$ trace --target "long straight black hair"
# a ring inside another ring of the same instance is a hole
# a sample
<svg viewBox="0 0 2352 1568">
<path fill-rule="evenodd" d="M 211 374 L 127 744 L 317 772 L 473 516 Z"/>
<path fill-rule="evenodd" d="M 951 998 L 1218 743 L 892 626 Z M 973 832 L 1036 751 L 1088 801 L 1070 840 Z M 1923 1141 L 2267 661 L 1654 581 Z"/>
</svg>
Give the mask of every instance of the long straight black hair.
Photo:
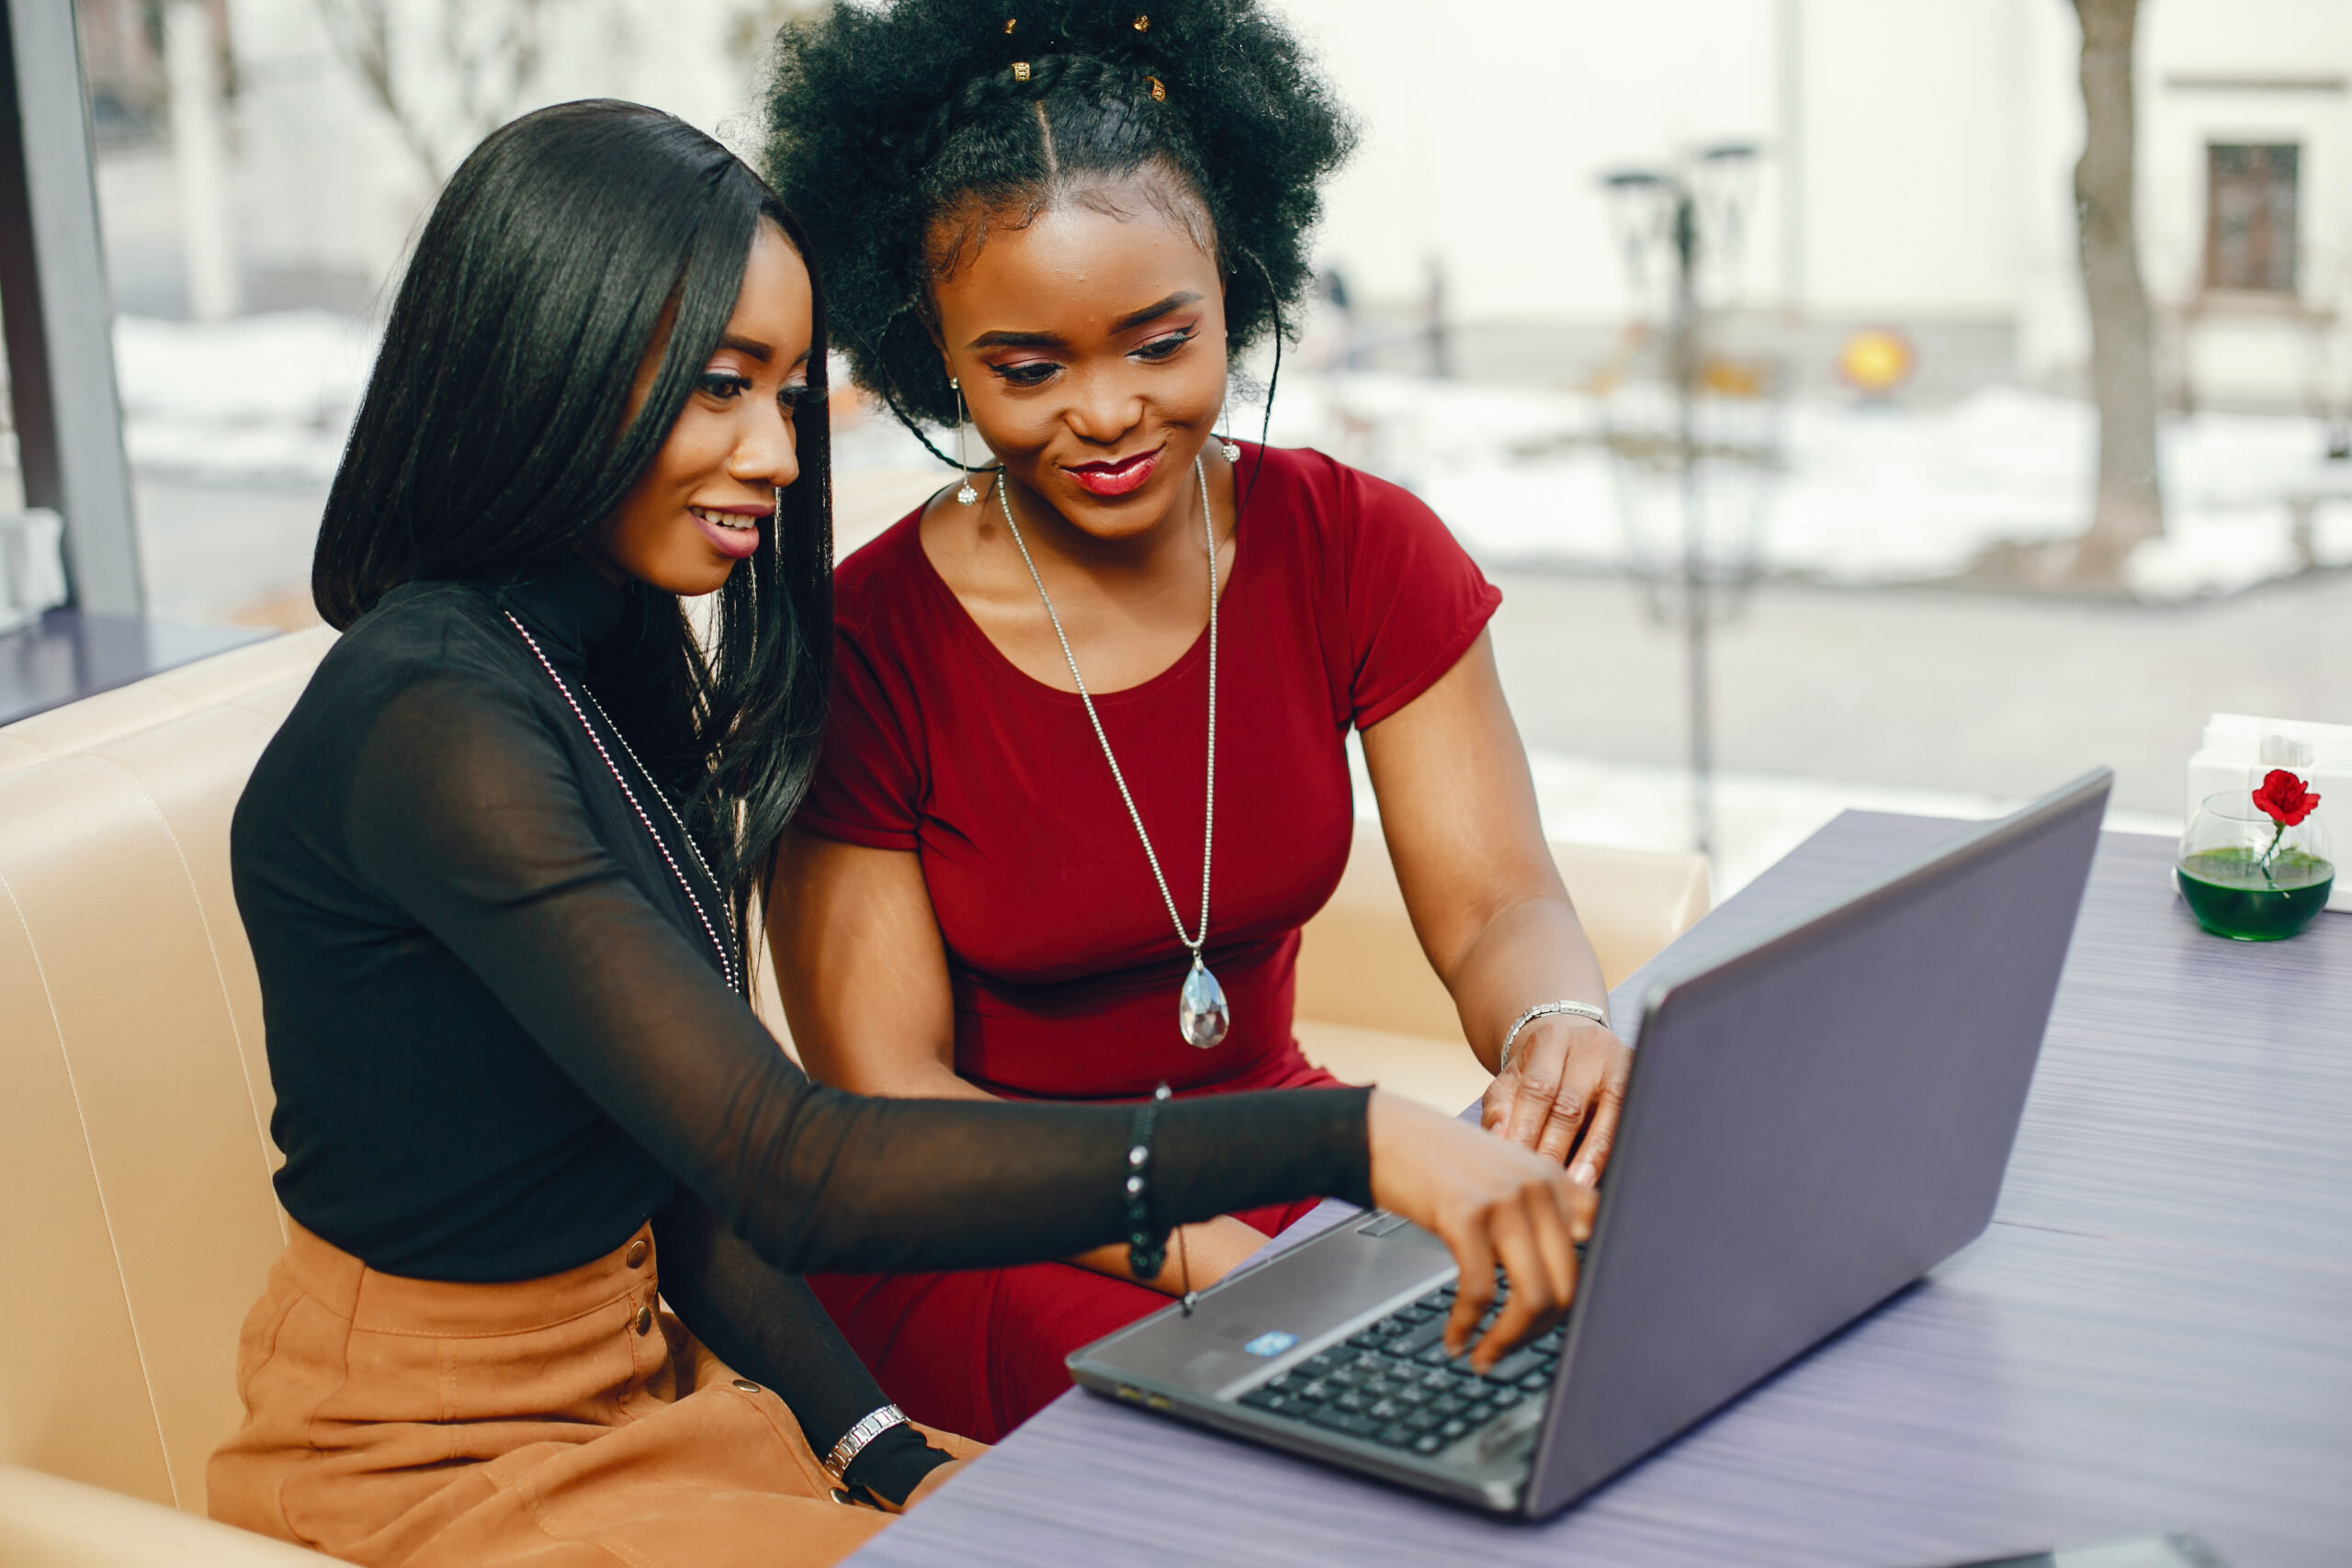
<svg viewBox="0 0 2352 1568">
<path fill-rule="evenodd" d="M 515 581 L 593 537 L 659 452 L 733 310 L 758 222 L 777 222 L 804 259 L 812 254 L 797 223 L 763 180 L 713 139 L 669 115 L 637 104 L 590 99 L 521 117 L 486 139 L 457 170 L 428 219 L 401 286 L 324 513 L 312 568 L 313 600 L 329 624 L 346 628 L 393 587 L 414 579 Z M 781 495 L 776 524 L 719 592 L 707 651 L 675 596 L 632 582 L 624 657 L 599 660 L 596 690 L 647 765 L 685 806 L 681 816 L 735 904 L 743 947 L 750 948 L 749 901 L 813 772 L 831 674 L 831 555 L 824 306 L 815 291 L 808 392 L 793 412 L 800 478 Z M 628 412 L 639 367 L 666 331 L 658 373 L 634 419 Z"/>
</svg>

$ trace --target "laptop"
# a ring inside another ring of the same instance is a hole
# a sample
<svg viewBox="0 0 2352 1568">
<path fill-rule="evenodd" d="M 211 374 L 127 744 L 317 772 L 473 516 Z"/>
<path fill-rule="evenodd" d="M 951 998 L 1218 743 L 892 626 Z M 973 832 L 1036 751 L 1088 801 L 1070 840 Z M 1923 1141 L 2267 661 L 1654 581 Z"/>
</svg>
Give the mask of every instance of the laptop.
<svg viewBox="0 0 2352 1568">
<path fill-rule="evenodd" d="M 1919 1279 L 1989 1224 L 2030 1083 L 2094 852 L 2112 776 L 2103 768 L 2010 817 L 1974 827 L 1947 848 L 1715 957 L 1662 966 L 1646 991 L 1623 1122 L 1569 1315 L 1479 1377 L 1439 1343 L 1456 1271 L 1441 1242 L 1393 1213 L 1362 1214 L 1220 1280 L 1186 1316 L 1174 1305 L 1073 1353 L 1067 1363 L 1080 1386 L 1125 1402 L 1496 1514 L 1543 1518 L 1577 1500 Z"/>
</svg>

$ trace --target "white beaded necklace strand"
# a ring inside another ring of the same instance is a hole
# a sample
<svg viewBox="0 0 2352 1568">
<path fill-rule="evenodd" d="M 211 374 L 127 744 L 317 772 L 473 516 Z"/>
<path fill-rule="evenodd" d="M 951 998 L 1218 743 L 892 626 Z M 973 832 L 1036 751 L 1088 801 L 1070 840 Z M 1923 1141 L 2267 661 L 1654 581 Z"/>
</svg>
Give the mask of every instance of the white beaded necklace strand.
<svg viewBox="0 0 2352 1568">
<path fill-rule="evenodd" d="M 1231 1019 L 1223 989 L 1203 961 L 1202 953 L 1209 928 L 1211 852 L 1213 845 L 1218 615 L 1217 549 L 1204 464 L 1196 456 L 1195 466 L 1207 545 L 1209 582 L 1207 753 L 1201 910 L 1198 935 L 1188 933 L 1148 836 L 1075 660 L 1069 639 L 1013 515 L 1003 472 L 999 471 L 995 486 L 1001 510 L 1048 615 L 1075 685 L 1145 852 L 1180 942 L 1193 960 L 1180 992 L 1180 1033 L 1187 1043 L 1202 1050 L 1215 1047 L 1227 1035 Z"/>
<path fill-rule="evenodd" d="M 735 960 L 736 927 L 725 895 L 695 847 L 674 807 L 591 691 L 587 694 L 633 764 L 644 777 L 673 823 L 694 863 L 712 887 L 728 937 L 723 941 L 699 897 L 669 850 L 573 694 L 521 621 L 510 612 L 502 612 L 524 640 L 575 716 L 689 901 L 720 960 L 722 977 L 730 990 L 746 991 Z"/>
</svg>

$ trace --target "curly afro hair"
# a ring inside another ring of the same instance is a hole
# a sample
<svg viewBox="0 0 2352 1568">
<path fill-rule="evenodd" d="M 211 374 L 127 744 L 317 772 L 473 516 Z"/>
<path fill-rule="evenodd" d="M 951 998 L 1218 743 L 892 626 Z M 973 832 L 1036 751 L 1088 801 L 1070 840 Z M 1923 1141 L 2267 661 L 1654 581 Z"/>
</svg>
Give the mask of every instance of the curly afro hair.
<svg viewBox="0 0 2352 1568">
<path fill-rule="evenodd" d="M 1319 182 L 1351 149 L 1353 128 L 1293 37 L 1248 0 L 839 0 L 821 17 L 788 24 L 778 38 L 768 98 L 765 159 L 773 185 L 808 227 L 836 343 L 846 351 L 855 379 L 905 420 L 951 426 L 957 409 L 931 328 L 931 286 L 967 259 L 992 220 L 1020 223 L 1088 187 L 1141 174 L 1155 176 L 1152 203 L 1216 247 L 1227 281 L 1227 350 L 1236 355 L 1273 330 L 1310 280 L 1306 240 L 1320 210 Z"/>
</svg>

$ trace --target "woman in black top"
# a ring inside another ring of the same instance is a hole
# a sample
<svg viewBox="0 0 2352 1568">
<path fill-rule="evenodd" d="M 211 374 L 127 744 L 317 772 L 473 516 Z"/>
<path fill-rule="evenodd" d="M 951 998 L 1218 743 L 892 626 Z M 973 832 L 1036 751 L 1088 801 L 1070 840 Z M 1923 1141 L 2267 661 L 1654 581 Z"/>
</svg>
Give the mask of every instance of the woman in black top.
<svg viewBox="0 0 2352 1568">
<path fill-rule="evenodd" d="M 872 1100 L 812 1086 L 747 1006 L 747 900 L 807 780 L 822 714 L 830 611 L 823 317 L 791 220 L 752 174 L 707 137 L 657 111 L 605 101 L 541 110 L 485 141 L 436 204 L 401 290 L 321 531 L 313 588 L 323 615 L 345 631 L 254 770 L 232 830 L 235 886 L 261 978 L 292 1245 L 248 1322 L 238 1372 L 249 1416 L 209 1474 L 215 1516 L 366 1562 L 831 1561 L 881 1518 L 824 1501 L 823 1454 L 842 1498 L 898 1509 L 941 1483 L 970 1446 L 904 1425 L 796 1277 L 804 1269 L 950 1269 L 1052 1258 L 1123 1238 L 1147 1255 L 1176 1223 L 1318 1191 L 1387 1205 L 1443 1235 L 1464 1268 L 1452 1343 L 1468 1345 L 1499 1261 L 1515 1288 L 1476 1357 L 1488 1361 L 1566 1305 L 1590 1200 L 1550 1162 L 1375 1092 L 1328 1089 L 1130 1108 Z M 699 640 L 679 597 L 710 595 L 710 627 Z"/>
</svg>

